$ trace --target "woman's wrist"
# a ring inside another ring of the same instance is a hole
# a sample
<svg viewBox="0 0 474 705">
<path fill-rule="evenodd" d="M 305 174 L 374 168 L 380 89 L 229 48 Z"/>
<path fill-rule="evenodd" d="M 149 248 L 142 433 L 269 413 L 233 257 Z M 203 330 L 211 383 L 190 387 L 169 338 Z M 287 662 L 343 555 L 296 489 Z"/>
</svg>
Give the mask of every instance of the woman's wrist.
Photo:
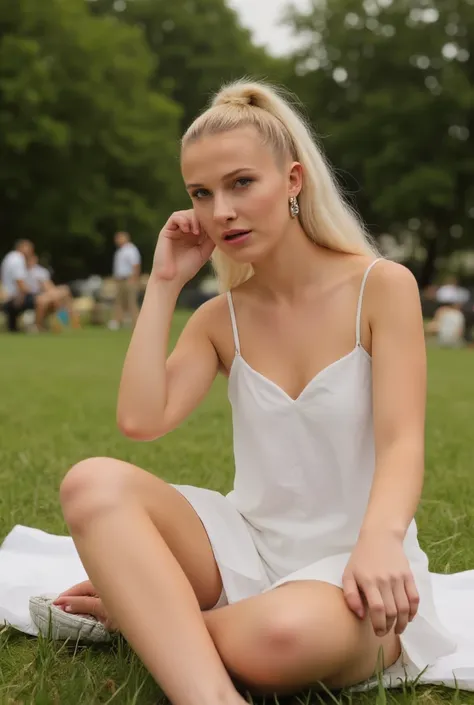
<svg viewBox="0 0 474 705">
<path fill-rule="evenodd" d="M 147 290 L 149 289 L 158 294 L 167 298 L 175 298 L 177 299 L 183 288 L 184 284 L 176 281 L 177 280 L 168 280 L 161 277 L 152 269 L 147 285 Z"/>
<path fill-rule="evenodd" d="M 364 541 L 391 539 L 392 540 L 404 541 L 407 530 L 399 526 L 393 526 L 385 524 L 379 524 L 377 525 L 370 525 L 362 526 L 359 533 L 359 540 Z"/>
</svg>

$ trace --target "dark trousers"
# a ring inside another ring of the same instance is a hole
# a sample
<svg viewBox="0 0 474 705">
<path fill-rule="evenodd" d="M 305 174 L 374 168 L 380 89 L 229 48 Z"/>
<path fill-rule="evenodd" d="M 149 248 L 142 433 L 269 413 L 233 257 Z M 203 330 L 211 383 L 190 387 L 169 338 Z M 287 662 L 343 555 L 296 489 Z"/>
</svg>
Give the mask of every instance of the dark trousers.
<svg viewBox="0 0 474 705">
<path fill-rule="evenodd" d="M 35 307 L 35 297 L 31 294 L 27 294 L 20 305 L 13 298 L 4 303 L 4 310 L 7 317 L 7 325 L 9 332 L 18 332 L 17 318 L 26 310 L 33 310 Z"/>
</svg>

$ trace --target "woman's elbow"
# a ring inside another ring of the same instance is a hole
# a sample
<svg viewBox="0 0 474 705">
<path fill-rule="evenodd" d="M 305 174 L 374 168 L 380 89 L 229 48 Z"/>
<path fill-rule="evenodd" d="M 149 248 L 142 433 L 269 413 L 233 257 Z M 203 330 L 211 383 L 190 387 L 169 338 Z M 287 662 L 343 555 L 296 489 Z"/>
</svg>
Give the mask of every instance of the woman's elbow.
<svg viewBox="0 0 474 705">
<path fill-rule="evenodd" d="M 120 433 L 129 439 L 141 442 L 149 442 L 154 441 L 165 435 L 161 428 L 155 425 L 151 426 L 146 425 L 133 418 L 120 415 L 117 415 L 117 425 Z"/>
</svg>

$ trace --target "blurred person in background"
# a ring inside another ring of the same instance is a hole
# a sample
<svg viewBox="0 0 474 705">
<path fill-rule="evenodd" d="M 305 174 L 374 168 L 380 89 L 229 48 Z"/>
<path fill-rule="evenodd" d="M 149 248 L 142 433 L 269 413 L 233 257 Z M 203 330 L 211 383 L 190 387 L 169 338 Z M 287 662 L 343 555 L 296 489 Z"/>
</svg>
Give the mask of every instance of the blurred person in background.
<svg viewBox="0 0 474 705">
<path fill-rule="evenodd" d="M 458 278 L 450 274 L 436 292 L 436 299 L 438 303 L 451 305 L 457 303 L 462 305 L 466 304 L 470 297 L 469 291 L 459 285 Z"/>
<path fill-rule="evenodd" d="M 27 259 L 27 284 L 31 293 L 37 295 L 47 290 L 50 283 L 51 285 L 51 276 L 49 270 L 45 267 L 39 264 L 38 256 L 33 252 Z"/>
<path fill-rule="evenodd" d="M 117 291 L 112 320 L 108 323 L 111 330 L 116 330 L 122 326 L 126 315 L 130 316 L 132 325 L 134 328 L 138 315 L 138 287 L 141 268 L 141 256 L 139 250 L 130 240 L 130 235 L 126 232 L 117 232 L 114 239 L 117 249 L 114 256 L 113 267 L 113 276 L 117 285 Z"/>
<path fill-rule="evenodd" d="M 462 304 L 455 300 L 453 301 L 448 301 L 443 305 L 438 308 L 432 321 L 427 324 L 427 332 L 437 335 L 438 344 L 442 347 L 446 347 L 453 348 L 462 346 L 466 325 L 465 317 L 462 308 Z"/>
<path fill-rule="evenodd" d="M 51 278 L 51 275 L 48 269 L 39 264 L 37 255 L 33 253 L 27 260 L 27 281 L 29 289 L 36 298 L 36 325 L 39 329 L 43 324 L 45 317 L 49 313 L 56 313 L 58 315 L 53 324 L 55 328 L 64 323 L 69 323 L 74 327 L 79 327 L 79 322 L 78 317 L 74 310 L 72 293 L 68 285 L 55 285 Z"/>
<path fill-rule="evenodd" d="M 20 239 L 15 244 L 15 248 L 4 257 L 1 266 L 1 281 L 6 299 L 4 305 L 4 309 L 7 316 L 7 323 L 9 332 L 18 332 L 18 317 L 24 312 L 28 310 L 34 310 L 36 305 L 36 296 L 30 289 L 28 283 L 27 258 L 33 255 L 34 251 L 34 245 L 29 239 Z"/>
</svg>

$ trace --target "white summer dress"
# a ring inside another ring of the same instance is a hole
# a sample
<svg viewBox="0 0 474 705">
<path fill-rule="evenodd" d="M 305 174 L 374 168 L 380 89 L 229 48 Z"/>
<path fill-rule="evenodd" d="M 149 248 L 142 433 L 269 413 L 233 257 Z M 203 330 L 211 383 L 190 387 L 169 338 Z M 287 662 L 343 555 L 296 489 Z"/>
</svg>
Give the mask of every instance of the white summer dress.
<svg viewBox="0 0 474 705">
<path fill-rule="evenodd" d="M 234 603 L 292 581 L 305 580 L 323 581 L 341 587 L 343 572 L 356 542 L 366 508 L 375 470 L 375 452 L 372 411 L 372 381 L 371 358 L 361 344 L 361 315 L 366 279 L 377 260 L 369 266 L 362 280 L 355 325 L 355 346 L 352 351 L 317 374 L 296 399 L 249 366 L 241 354 L 237 323 L 230 291 L 228 299 L 236 352 L 230 372 L 228 391 L 233 417 L 235 468 L 234 488 L 226 497 L 209 489 L 179 485 L 174 485 L 196 510 L 208 534 L 223 581 L 223 592 L 219 605 Z M 402 635 L 403 654 L 397 663 L 383 673 L 386 687 L 400 685 L 406 678 L 474 690 L 474 570 L 447 576 L 429 574 L 427 555 L 419 547 L 415 520 L 408 529 L 404 545 L 421 599 L 418 615 Z M 0 549 L 0 618 L 29 633 L 36 633 L 25 611 L 25 597 L 42 592 L 57 592 L 84 578 L 70 538 L 55 537 L 24 527 L 16 527 Z M 50 567 L 48 576 L 36 556 L 40 554 Z M 33 579 L 25 568 L 26 554 L 33 568 Z M 2 583 L 2 569 L 10 574 Z M 360 687 L 374 686 L 373 679 Z"/>
</svg>

